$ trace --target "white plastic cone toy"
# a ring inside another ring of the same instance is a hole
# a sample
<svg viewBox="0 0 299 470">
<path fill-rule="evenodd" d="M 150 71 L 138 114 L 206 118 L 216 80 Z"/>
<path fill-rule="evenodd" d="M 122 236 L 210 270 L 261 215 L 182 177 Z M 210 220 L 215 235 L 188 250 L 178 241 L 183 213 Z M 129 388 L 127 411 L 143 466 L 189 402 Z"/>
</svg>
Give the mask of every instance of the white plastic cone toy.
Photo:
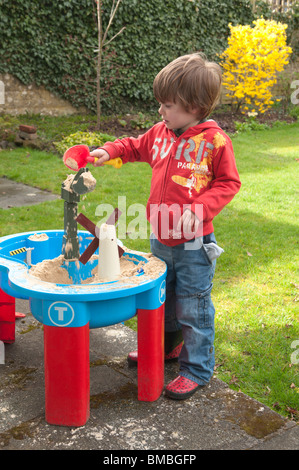
<svg viewBox="0 0 299 470">
<path fill-rule="evenodd" d="M 101 280 L 115 280 L 120 274 L 120 264 L 115 225 L 101 224 L 99 232 L 99 256 L 98 271 L 98 275 Z"/>
</svg>

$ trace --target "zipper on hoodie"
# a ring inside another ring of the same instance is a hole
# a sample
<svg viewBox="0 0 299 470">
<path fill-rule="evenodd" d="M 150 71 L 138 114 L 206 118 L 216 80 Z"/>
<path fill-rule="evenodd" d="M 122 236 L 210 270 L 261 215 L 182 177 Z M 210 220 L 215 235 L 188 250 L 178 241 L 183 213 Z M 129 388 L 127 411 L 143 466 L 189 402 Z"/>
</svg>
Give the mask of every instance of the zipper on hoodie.
<svg viewBox="0 0 299 470">
<path fill-rule="evenodd" d="M 165 158 L 168 158 L 167 165 L 166 163 L 166 168 L 164 173 L 163 186 L 161 195 L 160 200 L 160 204 L 162 203 L 164 198 L 166 186 L 166 179 L 170 163 L 171 162 L 173 158 L 172 153 L 173 148 L 172 148 L 169 153 L 169 155 Z M 180 138 L 176 136 L 175 132 L 171 130 L 171 131 L 174 136 L 176 140 L 173 141 L 173 144 L 177 144 L 177 140 Z M 177 148 L 177 145 L 176 146 Z"/>
<path fill-rule="evenodd" d="M 164 202 L 163 201 L 166 189 L 166 177 L 168 172 L 169 166 L 173 158 L 172 153 L 171 153 L 173 149 L 172 148 L 169 154 L 166 158 L 168 158 L 168 159 L 164 175 L 162 192 L 161 194 L 159 206 L 160 205 Z M 184 133 L 188 131 L 188 130 L 182 133 L 178 132 L 179 136 L 174 130 L 170 130 L 170 131 L 175 138 L 174 142 L 172 143 L 176 144 L 176 148 L 178 148 L 178 144 L 177 143 L 179 139 L 180 141 Z M 160 216 L 158 219 L 158 233 L 160 233 L 161 227 L 161 212 L 159 211 Z M 197 125 L 201 124 L 207 121 L 214 121 L 211 119 L 205 119 L 200 122 Z"/>
</svg>

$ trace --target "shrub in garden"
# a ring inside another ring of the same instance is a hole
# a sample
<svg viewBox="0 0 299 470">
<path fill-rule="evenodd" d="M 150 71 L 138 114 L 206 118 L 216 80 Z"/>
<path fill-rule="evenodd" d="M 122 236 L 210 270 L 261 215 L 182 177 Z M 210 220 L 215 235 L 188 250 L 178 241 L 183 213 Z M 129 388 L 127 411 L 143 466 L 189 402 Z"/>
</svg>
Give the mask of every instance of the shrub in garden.
<svg viewBox="0 0 299 470">
<path fill-rule="evenodd" d="M 105 142 L 115 140 L 115 137 L 110 135 L 97 132 L 85 132 L 79 131 L 69 135 L 65 137 L 59 142 L 54 142 L 54 145 L 57 151 L 63 155 L 67 149 L 75 145 L 84 144 L 90 146 L 99 146 L 104 145 Z"/>
<path fill-rule="evenodd" d="M 258 112 L 263 113 L 274 104 L 272 93 L 273 86 L 277 83 L 277 73 L 282 71 L 287 64 L 292 50 L 286 43 L 287 39 L 286 34 L 287 25 L 273 20 L 268 20 L 261 18 L 253 22 L 253 28 L 249 25 L 230 26 L 230 36 L 228 39 L 228 47 L 221 55 L 221 64 L 224 70 L 223 77 L 223 82 L 234 105 L 243 112 Z"/>
</svg>

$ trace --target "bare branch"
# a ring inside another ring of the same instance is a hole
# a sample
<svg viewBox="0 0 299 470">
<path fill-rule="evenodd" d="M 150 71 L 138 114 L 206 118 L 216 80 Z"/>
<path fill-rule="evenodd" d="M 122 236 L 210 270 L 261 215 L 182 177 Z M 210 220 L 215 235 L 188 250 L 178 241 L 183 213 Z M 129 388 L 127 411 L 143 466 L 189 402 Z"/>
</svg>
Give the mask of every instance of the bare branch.
<svg viewBox="0 0 299 470">
<path fill-rule="evenodd" d="M 107 45 L 125 29 L 124 27 L 110 39 L 106 42 L 107 35 L 121 0 L 112 0 L 112 4 L 109 21 L 106 29 L 103 35 L 102 14 L 102 6 L 103 0 L 96 0 L 97 10 L 98 36 L 98 48 L 94 51 L 97 52 L 97 98 L 97 125 L 100 129 L 101 104 L 101 83 L 100 85 L 101 77 L 101 73 L 103 65 L 103 47 Z"/>
<path fill-rule="evenodd" d="M 102 40 L 102 44 L 104 45 L 108 32 L 112 23 L 117 10 L 119 5 L 121 1 L 122 0 L 117 0 L 117 3 L 113 11 L 111 9 L 111 13 L 108 25 L 107 26 L 107 27 Z"/>
<path fill-rule="evenodd" d="M 113 0 L 110 14 L 110 18 L 112 15 L 115 3 L 115 0 Z"/>
<path fill-rule="evenodd" d="M 105 42 L 104 46 L 105 45 L 106 46 L 115 38 L 120 34 L 121 34 L 126 27 L 123 27 L 120 31 L 113 36 L 109 41 Z"/>
</svg>

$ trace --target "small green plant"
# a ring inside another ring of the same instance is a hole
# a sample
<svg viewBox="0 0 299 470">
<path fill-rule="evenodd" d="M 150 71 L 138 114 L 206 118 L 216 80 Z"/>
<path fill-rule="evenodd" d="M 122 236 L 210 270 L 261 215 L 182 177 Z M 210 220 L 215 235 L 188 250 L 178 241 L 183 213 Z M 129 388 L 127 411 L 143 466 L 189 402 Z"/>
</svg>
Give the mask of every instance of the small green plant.
<svg viewBox="0 0 299 470">
<path fill-rule="evenodd" d="M 90 146 L 99 146 L 103 145 L 107 141 L 115 140 L 115 137 L 110 135 L 97 132 L 85 132 L 79 131 L 69 135 L 65 137 L 59 142 L 53 142 L 56 149 L 59 153 L 64 154 L 67 149 L 75 145 L 84 144 Z"/>
<path fill-rule="evenodd" d="M 288 112 L 291 117 L 297 120 L 299 120 L 299 106 L 297 105 L 293 105 L 289 107 Z"/>
<path fill-rule="evenodd" d="M 268 129 L 269 125 L 261 123 L 259 123 L 256 119 L 257 113 L 255 112 L 247 112 L 248 118 L 246 118 L 244 122 L 240 122 L 238 121 L 234 122 L 236 131 L 237 132 L 255 131 Z"/>
<path fill-rule="evenodd" d="M 139 112 L 136 118 L 131 120 L 130 122 L 132 127 L 138 130 L 139 129 L 146 129 L 152 127 L 154 124 L 155 123 L 146 116 L 146 115 L 141 112 Z"/>
</svg>

